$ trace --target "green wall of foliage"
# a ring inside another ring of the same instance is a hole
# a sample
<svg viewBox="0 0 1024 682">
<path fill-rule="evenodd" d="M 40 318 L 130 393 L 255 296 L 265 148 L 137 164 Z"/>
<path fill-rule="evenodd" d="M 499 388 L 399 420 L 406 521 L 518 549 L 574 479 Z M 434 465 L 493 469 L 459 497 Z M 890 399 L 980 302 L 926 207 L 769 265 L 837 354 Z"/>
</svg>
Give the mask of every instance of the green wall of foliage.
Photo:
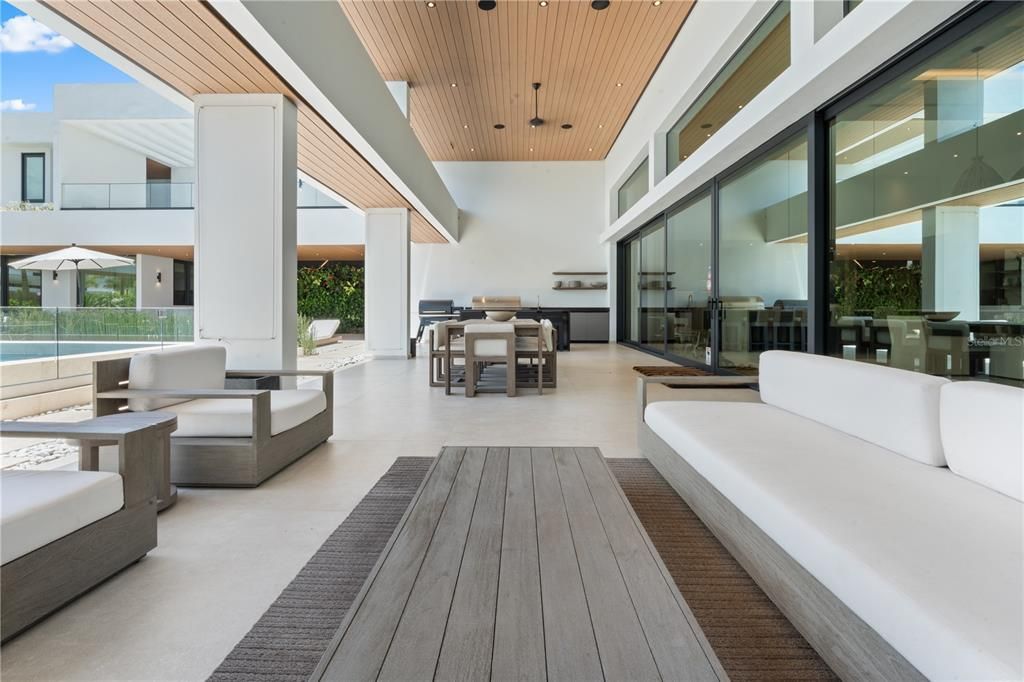
<svg viewBox="0 0 1024 682">
<path fill-rule="evenodd" d="M 320 268 L 303 267 L 298 269 L 298 313 L 313 319 L 341 319 L 340 332 L 362 332 L 364 324 L 364 266 L 340 264 L 331 264 Z"/>
<path fill-rule="evenodd" d="M 837 315 L 871 315 L 877 317 L 903 312 L 921 311 L 921 269 L 919 264 L 915 263 L 909 267 L 898 267 L 871 265 L 859 267 L 850 260 L 840 264 L 835 264 L 831 278 L 833 302 L 837 305 Z"/>
</svg>

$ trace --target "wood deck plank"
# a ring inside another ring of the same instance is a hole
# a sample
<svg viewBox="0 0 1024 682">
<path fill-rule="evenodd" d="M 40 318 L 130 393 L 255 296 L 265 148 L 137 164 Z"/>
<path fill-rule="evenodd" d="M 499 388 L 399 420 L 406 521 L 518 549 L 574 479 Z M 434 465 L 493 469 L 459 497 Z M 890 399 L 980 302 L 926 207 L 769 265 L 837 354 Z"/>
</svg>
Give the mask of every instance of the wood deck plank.
<svg viewBox="0 0 1024 682">
<path fill-rule="evenodd" d="M 596 508 L 574 450 L 570 448 L 554 448 L 554 457 L 585 590 L 605 678 L 612 680 L 661 680 L 660 675 Z"/>
<path fill-rule="evenodd" d="M 687 617 L 689 613 L 683 610 L 683 602 L 675 586 L 669 583 L 652 548 L 648 543 L 641 525 L 635 519 L 598 450 L 594 448 L 577 448 L 575 452 L 598 512 L 661 676 L 667 680 L 719 680 L 718 674 L 701 645 L 699 629 Z M 680 636 L 682 632 L 693 636 Z"/>
<path fill-rule="evenodd" d="M 508 448 L 488 448 L 474 512 L 436 669 L 435 679 L 456 682 L 467 682 L 488 679 L 490 673 L 496 609 L 502 533 L 509 455 Z"/>
<path fill-rule="evenodd" d="M 486 456 L 485 449 L 471 448 L 466 451 L 451 491 L 416 579 L 377 680 L 407 680 L 423 678 L 435 669 L 444 636 L 444 627 L 449 615 L 479 489 Z"/>
<path fill-rule="evenodd" d="M 343 631 L 330 659 L 322 671 L 321 679 L 351 682 L 376 679 L 393 636 L 460 467 L 466 448 L 444 448 L 409 515 L 405 520 L 388 555 L 371 577 L 372 582 L 356 605 L 354 614 L 343 627 Z"/>
<path fill-rule="evenodd" d="M 544 634 L 532 465 L 529 448 L 510 448 L 505 508 L 491 677 L 496 680 L 545 680 L 547 676 L 545 657 Z"/>
<path fill-rule="evenodd" d="M 552 448 L 535 448 L 531 451 L 536 502 L 540 576 L 542 594 L 548 675 L 551 680 L 600 680 L 604 679 L 590 614 L 553 456 Z"/>
</svg>

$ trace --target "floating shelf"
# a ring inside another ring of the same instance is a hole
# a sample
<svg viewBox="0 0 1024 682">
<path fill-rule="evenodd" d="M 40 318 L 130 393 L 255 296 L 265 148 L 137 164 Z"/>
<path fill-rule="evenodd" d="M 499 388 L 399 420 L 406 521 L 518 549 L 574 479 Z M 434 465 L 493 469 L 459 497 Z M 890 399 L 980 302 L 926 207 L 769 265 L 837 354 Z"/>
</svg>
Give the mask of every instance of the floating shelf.
<svg viewBox="0 0 1024 682">
<path fill-rule="evenodd" d="M 553 272 L 552 275 L 561 276 L 568 276 L 572 275 L 581 276 L 602 276 L 607 275 L 607 272 L 583 272 L 561 271 L 559 272 Z"/>
<path fill-rule="evenodd" d="M 552 290 L 561 291 L 594 291 L 607 290 L 607 285 L 604 286 L 596 287 L 583 286 L 579 287 L 552 287 L 551 286 Z"/>
</svg>

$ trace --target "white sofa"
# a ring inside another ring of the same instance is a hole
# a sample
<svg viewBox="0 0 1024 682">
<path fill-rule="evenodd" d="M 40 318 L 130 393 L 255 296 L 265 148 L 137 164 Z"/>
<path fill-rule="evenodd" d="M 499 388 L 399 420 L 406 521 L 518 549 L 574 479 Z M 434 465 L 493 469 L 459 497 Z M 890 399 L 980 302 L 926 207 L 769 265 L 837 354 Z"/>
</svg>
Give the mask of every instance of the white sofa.
<svg viewBox="0 0 1024 682">
<path fill-rule="evenodd" d="M 670 401 L 647 404 L 640 432 L 641 450 L 689 503 L 841 677 L 852 679 L 904 678 L 1014 680 L 1024 678 L 1024 593 L 1024 469 L 1024 390 L 988 383 L 960 382 L 895 369 L 806 354 L 772 351 L 761 355 L 759 380 L 762 403 Z"/>
<path fill-rule="evenodd" d="M 215 345 L 200 345 L 135 355 L 129 358 L 94 363 L 94 408 L 97 415 L 111 414 L 123 409 L 137 412 L 157 410 L 176 414 L 179 425 L 171 440 L 170 481 L 181 486 L 256 486 L 330 437 L 332 433 L 333 372 L 313 370 L 226 370 L 226 348 Z M 225 389 L 226 378 L 320 376 L 321 388 L 276 390 Z"/>
</svg>

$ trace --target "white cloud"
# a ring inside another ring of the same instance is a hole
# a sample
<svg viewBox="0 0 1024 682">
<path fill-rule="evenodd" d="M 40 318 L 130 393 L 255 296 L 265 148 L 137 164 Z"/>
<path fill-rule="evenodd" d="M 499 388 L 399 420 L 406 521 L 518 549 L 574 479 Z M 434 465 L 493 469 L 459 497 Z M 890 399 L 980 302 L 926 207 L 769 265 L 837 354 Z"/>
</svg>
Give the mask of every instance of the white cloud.
<svg viewBox="0 0 1024 682">
<path fill-rule="evenodd" d="M 57 53 L 75 46 L 70 40 L 54 31 L 27 15 L 19 15 L 6 20 L 0 28 L 0 52 L 30 52 L 41 51 L 49 53 Z"/>
<path fill-rule="evenodd" d="M 35 109 L 36 105 L 35 103 L 26 102 L 19 98 L 19 99 L 0 100 L 0 111 L 29 111 Z"/>
</svg>

